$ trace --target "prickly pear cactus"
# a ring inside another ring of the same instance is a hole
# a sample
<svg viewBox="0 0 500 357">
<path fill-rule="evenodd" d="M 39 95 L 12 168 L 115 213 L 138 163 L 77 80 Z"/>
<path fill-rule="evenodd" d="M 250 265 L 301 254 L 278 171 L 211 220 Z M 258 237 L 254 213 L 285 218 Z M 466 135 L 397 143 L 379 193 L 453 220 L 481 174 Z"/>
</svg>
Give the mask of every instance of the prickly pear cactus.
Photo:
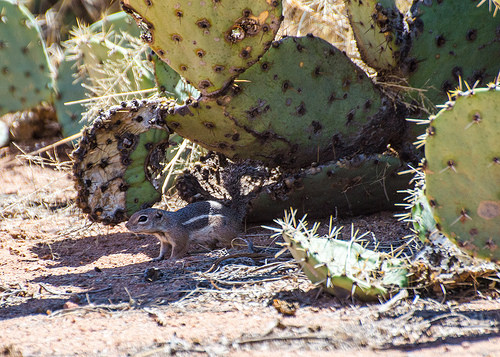
<svg viewBox="0 0 500 357">
<path fill-rule="evenodd" d="M 160 60 L 158 56 L 153 52 L 150 55 L 150 61 L 153 62 L 157 89 L 160 95 L 169 98 L 175 98 L 178 104 L 182 104 L 187 100 L 191 98 L 193 100 L 200 98 L 200 92 L 191 85 L 168 65 L 164 62 Z"/>
<path fill-rule="evenodd" d="M 310 164 L 312 160 L 322 162 L 359 152 L 369 153 L 382 152 L 390 142 L 396 148 L 402 139 L 406 124 L 393 112 L 394 106 L 386 100 L 368 77 L 341 52 L 322 39 L 309 36 L 300 38 L 288 37 L 275 43 L 256 65 L 247 70 L 223 96 L 212 98 L 203 97 L 187 106 L 177 109 L 165 118 L 167 125 L 181 135 L 208 149 L 220 152 L 231 158 L 260 160 L 267 164 L 299 167 Z"/>
<path fill-rule="evenodd" d="M 6 0 L 0 0 L 0 115 L 13 111 L 18 111 L 33 108 L 43 102 L 50 102 L 52 94 L 51 90 L 52 86 L 51 64 L 48 58 L 44 43 L 40 33 L 40 29 L 34 18 L 25 7 Z"/>
<path fill-rule="evenodd" d="M 425 89 L 424 95 L 435 105 L 445 102 L 448 98 L 447 92 L 459 86 L 459 77 L 473 85 L 477 82 L 479 86 L 484 85 L 495 78 L 499 70 L 498 59 L 500 52 L 499 30 L 500 24 L 500 18 L 491 16 L 488 12 L 488 6 L 477 7 L 478 3 L 474 1 L 459 1 L 449 0 L 435 1 L 420 0 L 415 2 L 412 8 L 412 14 L 413 20 L 410 24 L 411 40 L 411 47 L 401 64 L 403 72 L 407 77 L 410 87 Z"/>
<path fill-rule="evenodd" d="M 395 214 L 400 220 L 411 224 L 410 228 L 422 243 L 428 243 L 434 239 L 437 232 L 436 222 L 434 218 L 434 211 L 425 195 L 425 178 L 422 168 L 417 169 L 413 168 L 410 171 L 402 172 L 415 174 L 412 180 L 414 183 L 414 187 L 408 189 L 400 192 L 408 195 L 403 199 L 404 203 L 397 203 L 396 206 L 404 207 L 406 212 Z"/>
<path fill-rule="evenodd" d="M 183 0 L 167 1 L 124 0 L 122 5 L 123 9 L 134 17 L 144 31 L 142 37 L 159 56 L 159 57 L 204 94 L 214 93 L 225 87 L 230 81 L 256 62 L 269 47 L 279 27 L 281 20 L 281 1 L 258 0 L 244 3 L 234 2 L 209 1 L 195 2 Z"/>
<path fill-rule="evenodd" d="M 100 33 L 100 32 L 104 33 L 108 32 L 110 35 L 112 40 L 119 38 L 121 33 L 126 33 L 132 36 L 136 37 L 140 36 L 140 30 L 137 26 L 133 19 L 129 16 L 124 11 L 120 11 L 109 15 L 104 16 L 101 20 L 94 23 L 90 25 L 90 29 L 95 32 Z"/>
<path fill-rule="evenodd" d="M 474 89 L 465 92 L 455 91 L 456 101 L 447 103 L 444 108 L 431 120 L 425 141 L 426 164 L 424 168 L 426 183 L 426 194 L 433 209 L 438 228 L 449 238 L 458 244 L 463 249 L 474 255 L 500 261 L 500 149 L 498 142 L 500 135 L 500 85 L 496 84 L 490 84 L 488 88 Z"/>
<path fill-rule="evenodd" d="M 168 132 L 152 125 L 150 120 L 158 115 L 159 111 L 163 110 L 160 102 L 149 102 L 147 106 L 136 100 L 128 104 L 124 102 L 122 106 L 112 107 L 96 119 L 92 127 L 84 130 L 82 138 L 77 149 L 73 152 L 74 164 L 74 172 L 78 194 L 77 203 L 84 213 L 88 213 L 91 220 L 111 224 L 118 223 L 127 219 L 130 215 L 139 210 L 150 206 L 161 198 L 159 191 L 162 185 L 161 172 L 166 163 L 165 156 L 169 136 Z"/>
<path fill-rule="evenodd" d="M 333 212 L 342 217 L 395 209 L 394 203 L 401 202 L 404 196 L 400 191 L 408 187 L 408 178 L 397 173 L 403 168 L 400 159 L 386 155 L 375 155 L 369 156 L 359 155 L 351 159 L 345 159 L 320 165 L 315 165 L 295 173 L 290 173 L 277 183 L 266 186 L 251 203 L 251 208 L 247 217 L 247 221 L 263 222 L 270 217 L 275 217 L 290 207 L 297 207 L 300 214 L 307 214 L 312 217 L 319 217 L 324 216 L 325 212 Z"/>
<path fill-rule="evenodd" d="M 490 12 L 492 11 L 492 7 L 494 8 L 493 11 L 493 16 L 495 17 L 497 13 L 500 8 L 500 1 L 498 0 L 488 0 L 488 8 Z M 485 3 L 487 1 L 485 0 L 480 0 L 479 4 L 477 5 L 478 7 Z"/>
<path fill-rule="evenodd" d="M 403 16 L 396 5 L 396 0 L 390 0 L 381 1 L 377 0 L 347 0 L 345 3 L 349 18 L 361 57 L 365 63 L 379 71 L 392 71 L 398 66 L 401 53 L 401 47 L 405 41 L 404 36 Z"/>
<path fill-rule="evenodd" d="M 488 14 L 488 6 L 481 6 L 475 1 L 429 0 L 415 0 L 408 12 L 404 1 L 391 0 L 377 1 L 346 0 L 350 21 L 362 59 L 370 66 L 379 71 L 378 78 L 382 82 L 403 80 L 400 84 L 408 86 L 409 100 L 416 100 L 431 112 L 435 112 L 435 106 L 447 100 L 447 92 L 457 87 L 461 78 L 472 84 L 484 85 L 495 78 L 498 68 L 498 55 L 500 48 L 498 37 L 500 18 L 494 18 Z"/>
<path fill-rule="evenodd" d="M 291 214 L 285 213 L 285 219 L 275 221 L 282 228 L 275 228 L 267 227 L 283 237 L 285 244 L 310 280 L 314 283 L 320 285 L 328 292 L 341 298 L 352 296 L 367 301 L 371 301 L 388 297 L 400 289 L 408 285 L 407 272 L 403 259 L 395 259 L 384 253 L 372 251 L 363 247 L 356 239 L 356 233 L 349 242 L 337 239 L 341 228 L 330 227 L 330 233 L 326 236 L 321 237 L 316 234 L 318 223 L 312 229 L 308 229 L 304 218 L 297 222 L 295 218 L 295 213 L 292 209 Z"/>
<path fill-rule="evenodd" d="M 91 28 L 81 28 L 75 35 L 66 45 L 72 54 L 72 57 L 80 61 L 80 71 L 87 74 L 92 84 L 92 90 L 100 94 L 100 90 L 104 92 L 103 94 L 124 93 L 142 89 L 149 89 L 155 87 L 154 77 L 151 66 L 147 64 L 145 50 L 143 56 L 138 55 L 139 49 L 131 44 L 123 40 L 118 44 L 114 42 L 118 40 L 110 36 L 108 32 L 95 33 Z"/>
<path fill-rule="evenodd" d="M 54 105 L 56 109 L 57 116 L 63 135 L 68 137 L 77 133 L 83 128 L 82 117 L 82 113 L 86 110 L 84 105 L 80 104 L 67 105 L 64 103 L 85 99 L 87 94 L 85 87 L 90 85 L 89 79 L 85 76 L 79 75 L 77 69 L 77 61 L 67 58 L 68 53 L 65 51 L 65 57 L 61 62 L 58 68 L 56 80 L 56 94 L 54 97 Z"/>
<path fill-rule="evenodd" d="M 65 49 L 64 58 L 61 62 L 58 69 L 54 104 L 57 109 L 58 119 L 64 135 L 69 136 L 80 131 L 85 123 L 81 116 L 87 111 L 86 105 L 82 104 L 67 105 L 64 103 L 86 99 L 93 96 L 110 96 L 117 93 L 121 93 L 154 87 L 153 71 L 152 66 L 148 66 L 145 54 L 141 54 L 139 48 L 133 42 L 133 36 L 139 36 L 140 32 L 133 20 L 125 12 L 119 12 L 105 17 L 101 20 L 87 27 L 82 25 L 72 32 L 72 38 L 64 43 Z M 108 100 L 110 106 L 112 101 Z"/>
<path fill-rule="evenodd" d="M 301 38 L 290 37 L 275 43 L 256 65 L 250 68 L 219 97 L 186 98 L 184 103 L 178 104 L 179 98 L 163 99 L 161 103 L 167 108 L 151 118 L 151 125 L 174 130 L 179 134 L 206 148 L 222 153 L 233 159 L 254 159 L 273 167 L 278 165 L 290 168 L 298 168 L 310 165 L 312 160 L 323 162 L 341 157 L 351 156 L 356 158 L 332 164 L 319 175 L 311 174 L 311 179 L 303 177 L 310 187 L 306 191 L 312 194 L 318 182 L 329 181 L 328 185 L 341 198 L 334 200 L 336 207 L 341 207 L 344 215 L 364 212 L 368 206 L 387 208 L 395 201 L 396 191 L 406 187 L 406 179 L 402 180 L 394 174 L 398 169 L 400 160 L 373 156 L 368 153 L 384 152 L 388 143 L 398 148 L 405 129 L 405 121 L 394 113 L 394 105 L 385 99 L 368 77 L 341 52 L 323 40 L 309 36 Z M 288 188 L 291 197 L 298 188 Z M 294 198 L 298 201 L 307 196 L 299 194 Z M 97 200 L 90 205 L 100 208 Z M 359 152 L 366 152 L 365 156 L 355 156 Z M 372 195 L 370 199 L 365 196 L 368 191 Z"/>
</svg>

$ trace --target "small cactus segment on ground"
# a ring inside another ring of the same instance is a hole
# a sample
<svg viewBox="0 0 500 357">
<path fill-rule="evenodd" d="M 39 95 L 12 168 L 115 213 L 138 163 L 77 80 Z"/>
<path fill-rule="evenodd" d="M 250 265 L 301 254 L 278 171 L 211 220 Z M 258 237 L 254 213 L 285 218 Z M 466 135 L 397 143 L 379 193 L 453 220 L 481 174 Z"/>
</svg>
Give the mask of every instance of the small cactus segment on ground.
<svg viewBox="0 0 500 357">
<path fill-rule="evenodd" d="M 102 222 L 106 224 L 114 224 L 126 220 L 130 215 L 139 210 L 150 206 L 160 199 L 161 195 L 157 190 L 162 187 L 161 172 L 165 164 L 165 153 L 168 146 L 168 132 L 152 125 L 149 120 L 157 116 L 162 107 L 160 103 L 152 101 L 146 104 L 136 101 L 120 106 L 112 107 L 96 119 L 92 127 L 84 130 L 82 138 L 77 149 L 73 152 L 74 164 L 73 172 L 75 177 L 78 194 L 77 203 L 84 213 L 88 213 L 92 221 Z"/>
<path fill-rule="evenodd" d="M 406 126 L 403 119 L 389 113 L 394 107 L 383 98 L 380 92 L 361 69 L 357 68 L 344 54 L 325 41 L 314 37 L 288 37 L 275 43 L 256 65 L 247 70 L 231 88 L 218 98 L 204 98 L 187 108 L 189 115 L 166 116 L 167 125 L 178 133 L 208 149 L 223 153 L 230 158 L 260 160 L 267 164 L 299 167 L 310 164 L 312 160 L 323 162 L 359 152 L 371 153 L 384 151 L 388 143 L 398 146 Z"/>
<path fill-rule="evenodd" d="M 51 90 L 52 86 L 51 66 L 47 54 L 40 32 L 40 28 L 31 14 L 25 7 L 6 0 L 0 0 L 0 115 L 10 112 L 24 110 L 35 107 L 43 102 L 50 102 L 52 94 Z"/>
<path fill-rule="evenodd" d="M 500 136 L 500 85 L 490 84 L 489 88 L 475 89 L 465 92 L 455 91 L 456 101 L 448 103 L 430 123 L 425 144 L 426 164 L 424 169 L 426 182 L 426 194 L 433 209 L 439 229 L 449 238 L 454 241 L 463 249 L 477 256 L 500 261 L 500 147 L 498 143 Z"/>
<path fill-rule="evenodd" d="M 282 228 L 268 228 L 273 230 L 283 237 L 285 244 L 310 280 L 314 283 L 320 285 L 329 293 L 341 298 L 352 296 L 365 301 L 371 301 L 388 297 L 400 289 L 408 285 L 407 270 L 403 259 L 391 258 L 388 254 L 374 251 L 364 248 L 357 240 L 354 231 L 351 241 L 345 241 L 337 239 L 341 228 L 331 227 L 328 235 L 321 237 L 316 234 L 318 224 L 309 230 L 304 219 L 296 223 L 294 210 L 289 214 L 285 213 L 285 220 L 275 220 Z"/>
<path fill-rule="evenodd" d="M 402 63 L 403 72 L 407 77 L 411 87 L 425 89 L 424 94 L 434 106 L 447 101 L 447 92 L 459 86 L 459 77 L 474 85 L 478 80 L 480 86 L 494 79 L 499 70 L 498 61 L 500 50 L 499 32 L 500 22 L 500 17 L 493 18 L 488 13 L 488 6 L 477 7 L 477 1 L 458 1 L 454 0 L 432 1 L 424 1 L 420 0 L 415 3 L 412 8 L 413 21 L 410 25 L 411 35 L 411 48 Z"/>
<path fill-rule="evenodd" d="M 392 71 L 399 65 L 400 51 L 400 47 L 404 41 L 403 37 L 404 33 L 403 17 L 396 5 L 396 0 L 347 0 L 345 3 L 360 55 L 364 62 L 378 71 Z"/>
<path fill-rule="evenodd" d="M 262 191 L 252 202 L 252 207 L 246 220 L 260 222 L 277 215 L 292 206 L 298 208 L 300 213 L 315 217 L 322 217 L 327 212 L 335 212 L 338 216 L 342 217 L 395 209 L 394 203 L 401 201 L 404 195 L 397 192 L 408 187 L 408 178 L 397 173 L 403 168 L 398 158 L 385 155 L 375 155 L 371 156 L 359 155 L 349 160 L 342 160 L 308 168 L 294 174 L 287 175 L 276 184 L 264 187 Z"/>
<path fill-rule="evenodd" d="M 124 0 L 123 9 L 131 14 L 145 32 L 142 37 L 159 56 L 165 62 L 204 94 L 213 93 L 225 87 L 230 81 L 256 62 L 269 47 L 279 27 L 281 20 L 281 1 L 259 0 L 248 2 L 205 1 L 197 2 L 182 0 L 178 1 L 166 0 L 162 1 Z"/>
</svg>

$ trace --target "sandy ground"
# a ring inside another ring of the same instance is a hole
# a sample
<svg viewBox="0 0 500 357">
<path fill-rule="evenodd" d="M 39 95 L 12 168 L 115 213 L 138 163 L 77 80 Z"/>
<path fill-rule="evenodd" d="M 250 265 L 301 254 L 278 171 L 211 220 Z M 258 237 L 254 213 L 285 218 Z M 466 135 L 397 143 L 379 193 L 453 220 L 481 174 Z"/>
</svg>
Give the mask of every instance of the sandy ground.
<svg viewBox="0 0 500 357">
<path fill-rule="evenodd" d="M 274 256 L 281 248 L 261 226 L 248 226 L 241 236 L 241 244 L 231 249 L 208 251 L 198 246 L 186 257 L 176 262 L 152 262 L 159 249 L 156 237 L 130 234 L 122 224 L 113 228 L 91 223 L 74 207 L 75 192 L 62 150 L 58 160 L 46 160 L 43 166 L 14 158 L 14 149 L 2 149 L 0 156 L 0 329 L 0 355 L 11 356 L 156 356 L 170 354 L 185 356 L 431 356 L 438 354 L 468 356 L 500 356 L 500 299 L 493 279 L 488 289 L 466 287 L 459 292 L 450 294 L 410 292 L 409 296 L 385 309 L 378 303 L 367 304 L 351 300 L 342 300 L 324 293 L 308 281 L 289 255 Z M 363 229 L 374 231 L 378 238 L 394 240 L 409 232 L 387 212 L 367 217 L 359 217 L 339 222 L 348 225 L 352 222 Z M 253 243 L 254 251 L 250 252 L 244 239 Z"/>
</svg>

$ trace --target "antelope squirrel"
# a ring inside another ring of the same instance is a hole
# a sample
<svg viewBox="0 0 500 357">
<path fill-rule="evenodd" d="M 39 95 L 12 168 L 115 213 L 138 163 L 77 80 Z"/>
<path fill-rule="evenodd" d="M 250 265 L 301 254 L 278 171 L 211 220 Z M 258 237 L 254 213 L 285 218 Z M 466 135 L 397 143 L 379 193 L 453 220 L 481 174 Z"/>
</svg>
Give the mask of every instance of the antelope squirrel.
<svg viewBox="0 0 500 357">
<path fill-rule="evenodd" d="M 193 242 L 202 243 L 213 248 L 217 242 L 227 246 L 239 234 L 250 200 L 256 196 L 268 174 L 266 169 L 253 165 L 246 161 L 239 164 L 232 164 L 225 167 L 222 171 L 222 185 L 231 198 L 227 205 L 223 204 L 202 187 L 196 175 L 186 172 L 177 177 L 176 187 L 181 197 L 186 201 L 190 202 L 197 201 L 189 204 L 185 207 L 174 212 L 151 208 L 140 210 L 132 215 L 126 225 L 129 231 L 154 234 L 160 240 L 160 255 L 154 261 L 164 259 L 170 246 L 172 247 L 169 259 L 179 259 L 185 255 L 189 244 Z M 261 183 L 255 184 L 242 183 L 241 179 L 246 176 L 247 176 Z M 219 172 L 220 168 L 219 164 L 213 164 L 215 175 Z M 199 201 L 200 197 L 204 201 Z"/>
<path fill-rule="evenodd" d="M 169 259 L 180 259 L 186 254 L 189 244 L 193 242 L 205 244 L 212 247 L 218 242 L 227 245 L 237 236 L 240 231 L 245 210 L 239 210 L 226 206 L 219 202 L 210 200 L 191 203 L 185 207 L 173 212 L 151 208 L 140 210 L 132 215 L 125 226 L 132 232 L 153 233 L 160 240 L 160 255 L 152 261 L 158 261 L 163 259 L 171 245 L 171 251 Z"/>
</svg>

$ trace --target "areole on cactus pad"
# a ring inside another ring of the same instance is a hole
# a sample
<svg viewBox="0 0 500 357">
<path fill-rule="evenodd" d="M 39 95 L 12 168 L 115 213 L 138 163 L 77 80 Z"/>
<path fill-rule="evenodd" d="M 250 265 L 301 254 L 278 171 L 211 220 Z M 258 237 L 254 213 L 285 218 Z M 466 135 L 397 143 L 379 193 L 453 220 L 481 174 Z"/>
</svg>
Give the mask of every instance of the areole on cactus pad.
<svg viewBox="0 0 500 357">
<path fill-rule="evenodd" d="M 92 127 L 84 130 L 82 138 L 77 149 L 72 154 L 74 161 L 74 172 L 78 194 L 77 204 L 92 220 L 110 224 L 115 224 L 123 221 L 133 213 L 139 210 L 150 206 L 161 198 L 160 189 L 162 184 L 161 175 L 165 162 L 169 133 L 150 123 L 151 118 L 157 116 L 162 107 L 159 103 L 149 102 L 147 106 L 137 100 L 120 106 L 112 107 L 97 118 Z"/>
<path fill-rule="evenodd" d="M 424 167 L 426 186 L 425 191 L 436 220 L 438 228 L 449 238 L 465 250 L 474 255 L 500 261 L 500 149 L 498 142 L 500 135 L 500 85 L 492 83 L 488 88 L 472 89 L 464 92 L 454 91 L 455 101 L 448 102 L 436 116 L 431 118 L 425 141 L 426 161 Z"/>
<path fill-rule="evenodd" d="M 147 1 L 139 0 L 123 0 L 122 5 L 123 9 L 134 17 L 144 31 L 142 38 L 157 53 L 159 57 L 204 94 L 214 93 L 222 89 L 233 79 L 255 63 L 270 46 L 282 20 L 282 13 L 281 1 L 257 0 L 251 2 L 231 1 L 206 1 L 196 2 L 184 0 Z"/>
<path fill-rule="evenodd" d="M 222 153 L 230 158 L 259 160 L 272 166 L 279 165 L 295 167 L 301 167 L 314 161 L 323 162 L 340 158 L 359 152 L 376 153 L 384 151 L 389 143 L 396 148 L 402 141 L 406 125 L 404 119 L 395 114 L 395 108 L 382 94 L 362 70 L 358 68 L 340 51 L 322 39 L 308 36 L 299 38 L 289 37 L 275 43 L 259 62 L 239 77 L 238 81 L 216 98 L 204 97 L 172 111 L 164 119 L 171 129 L 206 148 Z"/>
</svg>

